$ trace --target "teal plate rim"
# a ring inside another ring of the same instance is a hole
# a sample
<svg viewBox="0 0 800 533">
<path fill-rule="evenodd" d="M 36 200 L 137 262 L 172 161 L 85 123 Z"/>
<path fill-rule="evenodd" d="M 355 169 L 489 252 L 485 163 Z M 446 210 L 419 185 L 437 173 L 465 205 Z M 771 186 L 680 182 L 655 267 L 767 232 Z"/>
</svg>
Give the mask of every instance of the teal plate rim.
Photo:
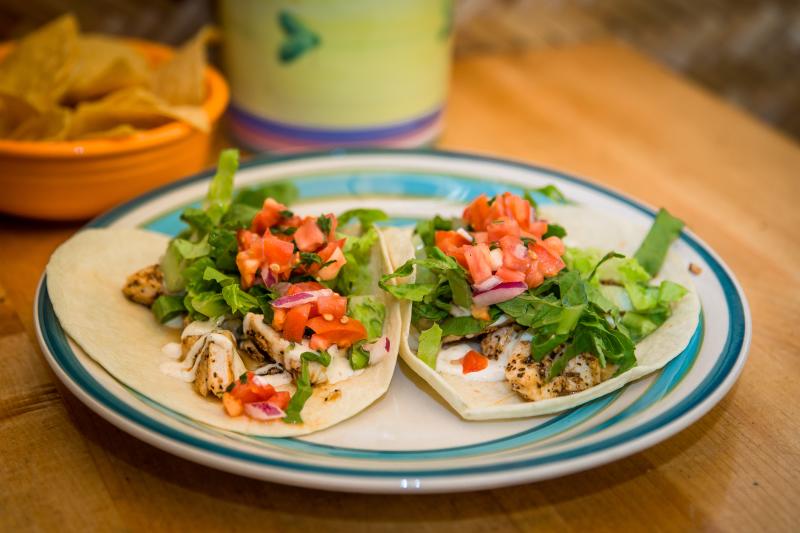
<svg viewBox="0 0 800 533">
<path fill-rule="evenodd" d="M 66 336 L 57 320 L 48 296 L 44 274 L 39 284 L 34 311 L 40 342 L 52 355 L 51 364 L 55 364 L 81 390 L 101 405 L 145 431 L 193 448 L 199 451 L 247 462 L 286 469 L 327 475 L 399 478 L 464 475 L 495 473 L 571 460 L 609 450 L 631 441 L 640 439 L 694 414 L 700 417 L 711 405 L 697 414 L 704 401 L 725 386 L 730 387 L 738 374 L 748 347 L 751 328 L 746 300 L 730 272 L 705 245 L 687 231 L 682 231 L 681 237 L 712 269 L 723 290 L 730 320 L 727 338 L 715 365 L 701 384 L 675 406 L 660 415 L 624 432 L 584 446 L 535 458 L 471 467 L 416 470 L 383 470 L 348 468 L 305 464 L 262 456 L 224 446 L 183 433 L 151 418 L 121 401 L 109 392 L 82 367 L 67 343 Z M 355 155 L 429 156 L 494 163 L 549 175 L 588 188 L 622 202 L 651 217 L 656 216 L 653 209 L 614 190 L 572 175 L 535 165 L 499 158 L 456 152 L 428 150 L 338 149 L 276 157 L 264 156 L 254 158 L 240 165 L 242 169 L 296 160 Z M 84 227 L 105 227 L 136 207 L 168 192 L 211 177 L 215 171 L 210 170 L 166 185 L 135 198 L 99 216 Z M 392 458 L 393 452 L 373 452 L 384 458 Z M 701 325 L 695 335 L 702 337 Z"/>
</svg>

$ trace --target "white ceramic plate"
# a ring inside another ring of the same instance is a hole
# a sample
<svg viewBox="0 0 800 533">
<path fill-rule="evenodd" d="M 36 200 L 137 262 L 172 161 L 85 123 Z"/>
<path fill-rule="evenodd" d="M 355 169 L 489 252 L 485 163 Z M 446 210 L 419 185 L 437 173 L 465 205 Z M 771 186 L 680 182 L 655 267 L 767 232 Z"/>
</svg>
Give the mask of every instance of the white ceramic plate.
<svg viewBox="0 0 800 533">
<path fill-rule="evenodd" d="M 255 438 L 221 431 L 182 417 L 116 382 L 65 336 L 53 311 L 43 278 L 37 294 L 35 316 L 40 344 L 56 375 L 90 408 L 120 428 L 168 452 L 213 467 L 264 480 L 331 490 L 366 492 L 453 492 L 510 485 L 555 477 L 604 464 L 647 448 L 690 425 L 719 401 L 734 383 L 745 361 L 751 334 L 750 316 L 742 290 L 723 261 L 690 231 L 684 231 L 675 245 L 680 253 L 703 270 L 695 279 L 703 310 L 700 325 L 687 349 L 660 371 L 592 402 L 558 415 L 506 421 L 470 422 L 462 420 L 422 382 L 399 362 L 389 393 L 361 414 L 328 430 L 298 439 Z M 379 207 L 387 211 L 398 225 L 457 208 L 477 195 L 555 184 L 573 201 L 630 218 L 632 224 L 650 225 L 654 210 L 607 188 L 564 174 L 523 164 L 455 153 L 429 152 L 353 151 L 251 161 L 243 165 L 237 177 L 238 187 L 276 180 L 292 180 L 299 188 L 302 196 L 292 209 L 301 213 L 338 212 L 351 207 Z M 138 198 L 92 221 L 91 227 L 143 227 L 173 235 L 180 230 L 179 212 L 204 197 L 210 174 L 203 174 L 162 188 Z"/>
</svg>

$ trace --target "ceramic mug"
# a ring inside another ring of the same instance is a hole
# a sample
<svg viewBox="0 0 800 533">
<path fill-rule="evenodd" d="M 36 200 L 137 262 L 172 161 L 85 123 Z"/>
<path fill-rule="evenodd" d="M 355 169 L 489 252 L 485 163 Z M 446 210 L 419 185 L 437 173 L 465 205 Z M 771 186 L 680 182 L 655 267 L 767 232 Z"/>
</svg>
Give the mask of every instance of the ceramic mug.
<svg viewBox="0 0 800 533">
<path fill-rule="evenodd" d="M 220 4 L 225 43 L 224 62 L 231 88 L 232 102 L 229 113 L 231 131 L 241 143 L 256 150 L 290 151 L 348 146 L 415 147 L 432 143 L 441 131 L 443 110 L 447 93 L 451 55 L 453 8 L 451 0 L 224 0 Z"/>
</svg>

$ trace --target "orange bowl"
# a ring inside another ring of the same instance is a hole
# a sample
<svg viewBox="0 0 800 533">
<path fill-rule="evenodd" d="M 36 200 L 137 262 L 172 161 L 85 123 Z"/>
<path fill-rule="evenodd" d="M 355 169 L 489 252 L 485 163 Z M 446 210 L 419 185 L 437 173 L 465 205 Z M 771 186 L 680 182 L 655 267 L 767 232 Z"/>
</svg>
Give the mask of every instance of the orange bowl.
<svg viewBox="0 0 800 533">
<path fill-rule="evenodd" d="M 116 139 L 92 139 L 76 141 L 22 141 L 0 140 L 0 212 L 29 217 L 54 220 L 72 220 L 89 218 L 129 198 L 162 184 L 202 170 L 208 164 L 212 133 L 199 131 L 181 122 L 173 121 L 161 126 Z M 203 105 L 213 129 L 227 106 L 230 93 L 225 80 L 214 68 L 206 67 L 206 99 Z M 151 63 L 156 64 L 169 58 L 174 52 L 167 46 L 131 39 L 130 44 L 139 50 Z M 13 43 L 0 44 L 0 60 L 11 50 Z"/>
</svg>

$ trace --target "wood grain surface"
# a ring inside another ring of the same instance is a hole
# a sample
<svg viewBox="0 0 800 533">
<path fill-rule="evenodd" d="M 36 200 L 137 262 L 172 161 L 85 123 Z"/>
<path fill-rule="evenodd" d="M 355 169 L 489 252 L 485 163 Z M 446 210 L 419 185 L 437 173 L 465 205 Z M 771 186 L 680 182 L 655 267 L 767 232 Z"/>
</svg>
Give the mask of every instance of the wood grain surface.
<svg viewBox="0 0 800 533">
<path fill-rule="evenodd" d="M 800 195 L 800 148 L 784 137 L 620 45 L 606 42 L 546 52 L 473 56 L 457 60 L 442 147 L 515 158 L 577 173 L 674 212 L 723 256 L 742 282 L 753 313 L 754 333 L 750 357 L 738 383 L 719 405 L 690 428 L 645 452 L 594 470 L 547 482 L 460 495 L 386 496 L 341 494 L 288 487 L 241 478 L 178 459 L 130 437 L 92 413 L 58 383 L 35 343 L 32 313 L 35 286 L 51 252 L 79 226 L 0 218 L 0 519 L 0 530 L 135 531 L 139 530 L 384 531 L 440 531 L 619 530 L 623 528 L 665 530 L 797 530 L 800 522 L 800 409 L 795 388 L 800 381 L 800 278 L 796 266 L 800 261 L 800 211 L 795 205 Z"/>
</svg>

